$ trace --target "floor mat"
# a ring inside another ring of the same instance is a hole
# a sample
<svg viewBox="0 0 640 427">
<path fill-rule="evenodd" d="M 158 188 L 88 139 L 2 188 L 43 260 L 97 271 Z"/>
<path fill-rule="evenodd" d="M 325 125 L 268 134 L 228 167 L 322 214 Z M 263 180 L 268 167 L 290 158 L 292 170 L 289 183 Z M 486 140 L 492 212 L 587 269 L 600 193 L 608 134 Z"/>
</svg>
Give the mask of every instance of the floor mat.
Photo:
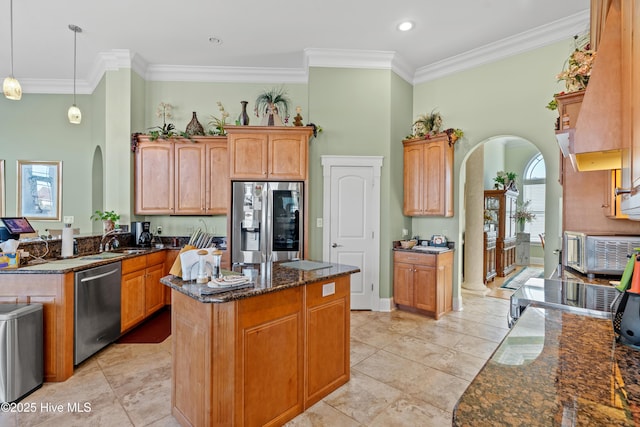
<svg viewBox="0 0 640 427">
<path fill-rule="evenodd" d="M 515 290 L 519 289 L 524 283 L 531 278 L 544 278 L 544 271 L 542 268 L 532 267 L 525 267 L 517 273 L 512 277 L 508 279 L 502 284 L 501 288 L 505 288 Z"/>
<path fill-rule="evenodd" d="M 150 343 L 162 343 L 171 333 L 171 307 L 164 307 L 151 317 L 135 328 L 118 339 L 116 342 L 121 344 Z"/>
</svg>

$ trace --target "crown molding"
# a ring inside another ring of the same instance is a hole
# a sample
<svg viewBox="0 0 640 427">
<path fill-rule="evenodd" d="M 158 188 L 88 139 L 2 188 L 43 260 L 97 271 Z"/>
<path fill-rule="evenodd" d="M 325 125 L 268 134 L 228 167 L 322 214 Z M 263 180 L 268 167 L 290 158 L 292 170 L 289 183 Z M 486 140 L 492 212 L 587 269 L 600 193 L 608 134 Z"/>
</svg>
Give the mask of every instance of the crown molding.
<svg viewBox="0 0 640 427">
<path fill-rule="evenodd" d="M 153 81 L 209 82 L 256 83 L 307 83 L 308 79 L 308 75 L 305 69 L 287 68 L 257 68 L 247 67 L 193 66 L 151 65 L 146 68 L 146 72 L 142 74 L 146 80 Z"/>
<path fill-rule="evenodd" d="M 407 82 L 412 83 L 414 70 L 395 52 L 391 51 L 372 51 L 360 50 L 340 49 L 304 48 L 305 62 L 305 68 L 315 67 L 338 68 L 379 69 L 392 70 Z"/>
<path fill-rule="evenodd" d="M 433 80 L 465 70 L 473 68 L 531 50 L 564 40 L 589 30 L 590 14 L 587 10 L 533 29 L 482 47 L 451 57 L 416 70 L 413 85 Z"/>
</svg>

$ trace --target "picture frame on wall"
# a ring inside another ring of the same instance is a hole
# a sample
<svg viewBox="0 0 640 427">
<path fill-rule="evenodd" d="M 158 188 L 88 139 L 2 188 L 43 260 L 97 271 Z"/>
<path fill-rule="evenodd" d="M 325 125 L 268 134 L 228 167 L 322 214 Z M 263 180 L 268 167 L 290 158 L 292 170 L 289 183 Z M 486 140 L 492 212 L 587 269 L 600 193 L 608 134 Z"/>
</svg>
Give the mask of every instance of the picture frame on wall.
<svg viewBox="0 0 640 427">
<path fill-rule="evenodd" d="M 34 161 L 18 160 L 17 195 L 17 215 L 26 217 L 31 220 L 44 220 L 61 221 L 61 206 L 62 196 L 61 191 L 62 169 L 62 161 Z"/>
</svg>

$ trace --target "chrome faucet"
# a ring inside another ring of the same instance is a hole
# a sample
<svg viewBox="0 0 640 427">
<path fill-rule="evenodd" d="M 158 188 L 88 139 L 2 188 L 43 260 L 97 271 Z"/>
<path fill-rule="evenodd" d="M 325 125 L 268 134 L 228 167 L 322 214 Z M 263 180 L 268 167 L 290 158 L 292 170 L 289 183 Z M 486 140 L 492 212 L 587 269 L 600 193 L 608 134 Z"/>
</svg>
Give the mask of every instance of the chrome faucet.
<svg viewBox="0 0 640 427">
<path fill-rule="evenodd" d="M 99 248 L 99 252 L 107 251 L 110 250 L 110 243 L 113 242 L 114 247 L 118 247 L 119 245 L 117 238 L 117 236 L 112 236 L 106 244 L 104 244 L 104 242 L 105 238 L 113 234 L 119 233 L 121 229 L 113 229 L 103 234 L 103 235 L 100 242 Z"/>
</svg>

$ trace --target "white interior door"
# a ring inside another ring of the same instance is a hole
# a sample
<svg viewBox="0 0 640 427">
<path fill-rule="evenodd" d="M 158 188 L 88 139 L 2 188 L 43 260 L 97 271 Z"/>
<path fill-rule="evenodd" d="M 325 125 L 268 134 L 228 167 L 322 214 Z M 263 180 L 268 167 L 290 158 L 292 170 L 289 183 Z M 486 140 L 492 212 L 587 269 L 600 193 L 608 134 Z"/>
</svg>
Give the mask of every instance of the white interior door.
<svg viewBox="0 0 640 427">
<path fill-rule="evenodd" d="M 361 161 L 371 158 L 352 157 L 340 157 L 341 161 L 325 168 L 324 220 L 323 259 L 331 262 L 358 266 L 361 271 L 351 276 L 351 309 L 379 309 L 379 212 L 380 208 L 379 193 L 379 176 L 380 166 L 376 167 Z M 325 162 L 329 157 L 335 161 L 335 156 L 323 156 L 323 166 L 328 166 Z M 381 166 L 381 158 L 375 158 Z"/>
</svg>

